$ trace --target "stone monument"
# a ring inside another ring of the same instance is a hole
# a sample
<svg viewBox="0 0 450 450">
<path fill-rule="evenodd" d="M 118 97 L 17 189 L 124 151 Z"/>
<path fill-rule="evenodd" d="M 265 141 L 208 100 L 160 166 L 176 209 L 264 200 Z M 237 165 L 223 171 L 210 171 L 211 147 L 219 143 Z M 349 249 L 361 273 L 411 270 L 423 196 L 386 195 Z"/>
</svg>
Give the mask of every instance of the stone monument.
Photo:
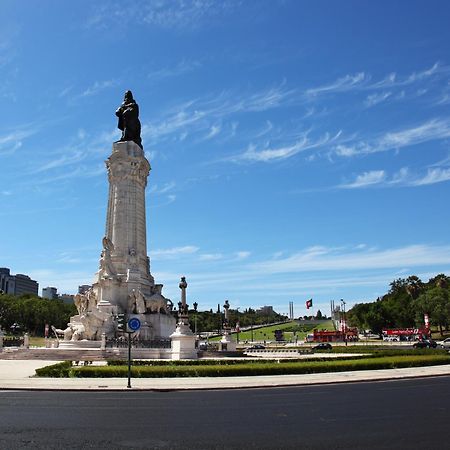
<svg viewBox="0 0 450 450">
<path fill-rule="evenodd" d="M 179 310 L 179 319 L 175 331 L 171 336 L 172 359 L 196 359 L 198 355 L 195 345 L 196 338 L 189 325 L 188 310 L 189 306 L 186 302 L 186 293 L 187 283 L 185 277 L 181 277 L 181 280 L 179 284 L 181 291 L 181 300 L 178 304 Z"/>
<path fill-rule="evenodd" d="M 224 310 L 224 320 L 223 327 L 224 333 L 219 343 L 219 351 L 236 351 L 236 342 L 233 341 L 231 335 L 231 329 L 229 321 L 229 311 L 230 305 L 228 299 L 223 306 Z"/>
<path fill-rule="evenodd" d="M 139 108 L 130 91 L 126 91 L 123 102 L 116 112 L 118 119 L 118 128 L 122 130 L 121 140 L 113 143 L 112 152 L 106 162 L 109 184 L 105 235 L 103 239 L 98 271 L 95 275 L 92 288 L 83 294 L 77 294 L 74 301 L 79 314 L 72 317 L 66 330 L 57 330 L 67 340 L 101 340 L 103 332 L 108 339 L 117 335 L 117 314 L 125 313 L 127 318 L 138 317 L 141 323 L 141 328 L 137 334 L 138 340 L 167 339 L 175 330 L 176 321 L 172 314 L 173 303 L 162 295 L 162 284 L 156 284 L 150 270 L 150 260 L 147 253 L 145 192 L 148 176 L 151 169 L 149 161 L 145 158 L 140 135 Z"/>
</svg>

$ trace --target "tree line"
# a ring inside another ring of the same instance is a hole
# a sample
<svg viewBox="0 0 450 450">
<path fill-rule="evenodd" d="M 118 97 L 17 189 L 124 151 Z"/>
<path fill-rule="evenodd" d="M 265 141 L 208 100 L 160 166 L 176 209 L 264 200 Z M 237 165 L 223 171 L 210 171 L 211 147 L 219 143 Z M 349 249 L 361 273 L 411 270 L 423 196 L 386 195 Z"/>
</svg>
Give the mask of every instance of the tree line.
<svg viewBox="0 0 450 450">
<path fill-rule="evenodd" d="M 19 333 L 28 332 L 32 335 L 37 336 L 44 336 L 45 324 L 53 325 L 59 328 L 66 328 L 71 316 L 78 314 L 74 305 L 65 303 L 61 300 L 55 299 L 47 299 L 28 294 L 21 296 L 16 296 L 3 293 L 0 297 L 0 326 L 4 331 L 8 333 L 14 330 Z"/>
<path fill-rule="evenodd" d="M 238 321 L 241 328 L 253 326 L 257 326 L 265 324 L 279 322 L 287 320 L 287 316 L 278 313 L 274 311 L 270 312 L 256 310 L 251 308 L 248 308 L 242 311 L 229 308 L 228 315 L 229 323 L 233 328 Z M 222 328 L 224 320 L 224 316 L 223 312 L 215 312 L 211 309 L 208 311 L 190 311 L 190 325 L 193 330 L 195 327 L 195 322 L 197 322 L 197 332 L 201 333 L 202 332 L 217 331 Z"/>
<path fill-rule="evenodd" d="M 380 333 L 384 328 L 397 328 L 424 327 L 424 315 L 428 314 L 430 325 L 437 327 L 442 335 L 444 330 L 448 331 L 450 322 L 450 278 L 444 274 L 440 274 L 424 282 L 414 275 L 407 278 L 399 278 L 390 283 L 390 288 L 389 292 L 374 302 L 357 304 L 347 312 L 349 325 L 358 327 L 360 329 L 369 329 L 376 333 Z"/>
</svg>

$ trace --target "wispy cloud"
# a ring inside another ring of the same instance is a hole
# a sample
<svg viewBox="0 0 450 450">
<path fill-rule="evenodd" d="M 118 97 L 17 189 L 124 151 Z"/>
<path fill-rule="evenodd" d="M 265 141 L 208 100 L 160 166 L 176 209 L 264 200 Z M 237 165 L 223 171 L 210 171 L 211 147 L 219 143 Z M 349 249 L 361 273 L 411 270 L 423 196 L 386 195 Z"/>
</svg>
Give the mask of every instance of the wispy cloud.
<svg viewBox="0 0 450 450">
<path fill-rule="evenodd" d="M 421 186 L 434 184 L 444 182 L 450 180 L 450 168 L 445 169 L 439 168 L 432 169 L 428 169 L 427 174 L 421 178 L 418 179 L 412 182 L 412 186 Z"/>
<path fill-rule="evenodd" d="M 260 112 L 287 105 L 298 100 L 297 89 L 287 89 L 282 82 L 279 86 L 265 88 L 253 93 L 243 93 L 223 91 L 219 94 L 211 94 L 204 97 L 191 100 L 175 106 L 169 111 L 164 114 L 162 119 L 143 123 L 142 128 L 143 137 L 153 142 L 177 135 L 182 136 L 203 134 L 202 138 L 211 138 L 217 135 L 222 129 L 222 120 L 232 117 L 239 113 Z M 234 119 L 231 125 L 233 134 L 236 130 L 238 123 Z"/>
<path fill-rule="evenodd" d="M 39 131 L 38 127 L 31 125 L 27 125 L 25 126 L 21 126 L 14 130 L 4 135 L 0 136 L 0 156 L 3 156 L 13 154 L 17 150 L 22 147 L 24 140 L 29 137 L 35 134 Z"/>
<path fill-rule="evenodd" d="M 432 67 L 416 72 L 410 74 L 402 77 L 393 72 L 382 79 L 378 81 L 371 81 L 371 75 L 364 72 L 360 72 L 355 74 L 348 74 L 328 84 L 308 89 L 305 91 L 305 95 L 311 97 L 316 97 L 320 95 L 340 93 L 354 91 L 381 90 L 404 87 L 425 81 L 432 78 L 433 76 L 440 77 L 446 76 L 450 71 L 450 67 L 437 62 Z M 378 101 L 385 93 L 373 97 L 369 96 L 368 101 L 372 98 Z"/>
<path fill-rule="evenodd" d="M 175 247 L 167 249 L 157 249 L 150 252 L 152 258 L 161 259 L 170 259 L 188 255 L 198 252 L 199 248 L 195 246 L 189 246 Z"/>
<path fill-rule="evenodd" d="M 198 259 L 201 261 L 215 261 L 220 260 L 223 258 L 223 254 L 219 253 L 216 253 L 212 254 L 202 254 L 198 256 Z"/>
<path fill-rule="evenodd" d="M 364 172 L 363 174 L 358 175 L 354 181 L 350 183 L 340 185 L 341 188 L 347 189 L 351 189 L 365 187 L 370 186 L 381 183 L 385 180 L 386 176 L 384 170 L 379 170 L 375 171 Z"/>
<path fill-rule="evenodd" d="M 241 260 L 247 259 L 251 254 L 251 252 L 249 251 L 240 251 L 236 252 L 236 259 Z"/>
<path fill-rule="evenodd" d="M 403 167 L 397 172 L 390 176 L 383 170 L 376 170 L 365 172 L 356 176 L 354 181 L 338 185 L 337 188 L 342 189 L 355 189 L 371 187 L 380 187 L 384 188 L 395 187 L 415 187 L 428 185 L 445 182 L 450 180 L 450 168 L 443 168 L 439 167 L 433 168 L 428 168 L 425 174 L 419 174 L 411 172 L 407 167 Z"/>
<path fill-rule="evenodd" d="M 156 0 L 147 0 L 145 1 L 136 1 L 124 8 L 121 2 L 111 3 L 106 6 L 98 7 L 92 10 L 86 22 L 85 27 L 90 28 L 105 29 L 110 26 L 123 28 L 129 25 L 138 23 L 144 25 L 166 29 L 174 29 L 181 30 L 185 29 L 192 30 L 202 25 L 207 27 L 213 20 L 227 15 L 231 13 L 240 6 L 240 2 L 226 0 L 218 3 L 212 0 L 168 0 L 164 1 Z"/>
<path fill-rule="evenodd" d="M 38 173 L 53 169 L 75 164 L 81 161 L 87 157 L 86 153 L 81 151 L 76 150 L 70 154 L 65 154 L 54 159 L 36 168 L 33 172 Z"/>
<path fill-rule="evenodd" d="M 149 72 L 148 79 L 152 81 L 157 81 L 182 75 L 201 67 L 201 63 L 198 61 L 191 61 L 183 58 L 180 62 L 173 66 L 169 66 L 165 67 Z"/>
<path fill-rule="evenodd" d="M 218 135 L 221 131 L 221 125 L 219 124 L 215 125 L 212 125 L 208 133 L 204 138 L 204 140 L 208 140 L 213 138 Z"/>
<path fill-rule="evenodd" d="M 334 148 L 334 152 L 340 156 L 348 157 L 356 155 L 375 153 L 398 149 L 435 140 L 441 140 L 450 137 L 450 119 L 446 118 L 436 118 L 427 121 L 419 125 L 401 130 L 387 132 L 377 138 L 370 141 L 358 141 L 353 143 L 339 144 Z"/>
<path fill-rule="evenodd" d="M 360 87 L 365 84 L 369 81 L 370 77 L 363 72 L 358 73 L 353 75 L 346 75 L 329 84 L 313 88 L 307 89 L 306 91 L 306 95 L 311 96 L 316 96 L 322 94 L 327 94 L 343 92 L 350 91 L 356 87 Z"/>
<path fill-rule="evenodd" d="M 118 82 L 115 80 L 106 80 L 104 81 L 95 81 L 95 83 L 84 90 L 80 95 L 81 97 L 85 97 L 97 95 L 100 92 L 105 89 L 117 86 Z"/>
<path fill-rule="evenodd" d="M 391 96 L 391 92 L 384 92 L 380 93 L 376 93 L 368 95 L 365 101 L 365 105 L 368 107 L 371 107 L 383 102 Z"/>
<path fill-rule="evenodd" d="M 292 144 L 275 148 L 271 147 L 260 150 L 257 150 L 256 146 L 251 144 L 246 151 L 238 155 L 227 158 L 228 160 L 236 162 L 244 161 L 257 162 L 267 162 L 287 159 L 295 155 L 300 152 L 322 147 L 330 144 L 336 141 L 339 137 L 341 133 L 340 132 L 333 136 L 331 136 L 327 133 L 316 139 L 309 138 L 309 131 L 303 133 L 303 137 Z"/>
<path fill-rule="evenodd" d="M 450 264 L 450 246 L 416 245 L 403 247 L 383 250 L 360 250 L 340 248 L 318 247 L 309 248 L 285 258 L 252 264 L 250 267 L 263 273 L 287 273 L 321 271 L 333 270 L 334 271 L 380 269 L 427 266 Z"/>
<path fill-rule="evenodd" d="M 169 193 L 171 191 L 176 188 L 176 183 L 175 181 L 171 181 L 166 183 L 160 187 L 156 184 L 153 184 L 148 191 L 151 194 L 161 195 Z"/>
</svg>

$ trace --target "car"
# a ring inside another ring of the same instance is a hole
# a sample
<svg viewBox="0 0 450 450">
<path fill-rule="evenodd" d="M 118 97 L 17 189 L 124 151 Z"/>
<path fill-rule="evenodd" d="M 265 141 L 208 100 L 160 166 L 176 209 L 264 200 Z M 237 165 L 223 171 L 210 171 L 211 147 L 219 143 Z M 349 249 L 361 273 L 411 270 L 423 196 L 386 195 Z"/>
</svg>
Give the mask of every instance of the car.
<svg viewBox="0 0 450 450">
<path fill-rule="evenodd" d="M 260 344 L 255 344 L 251 346 L 246 348 L 245 350 L 247 351 L 250 350 L 259 350 L 267 348 L 264 345 Z"/>
<path fill-rule="evenodd" d="M 312 347 L 313 350 L 330 350 L 332 349 L 332 345 L 328 343 L 319 343 L 319 344 Z"/>
<path fill-rule="evenodd" d="M 450 349 L 450 338 L 446 338 L 446 339 L 437 342 L 438 347 L 442 348 L 443 349 Z"/>
<path fill-rule="evenodd" d="M 422 340 L 424 341 L 419 341 L 413 344 L 413 347 L 416 348 L 435 348 L 437 347 L 437 343 L 435 341 L 431 340 Z"/>
</svg>

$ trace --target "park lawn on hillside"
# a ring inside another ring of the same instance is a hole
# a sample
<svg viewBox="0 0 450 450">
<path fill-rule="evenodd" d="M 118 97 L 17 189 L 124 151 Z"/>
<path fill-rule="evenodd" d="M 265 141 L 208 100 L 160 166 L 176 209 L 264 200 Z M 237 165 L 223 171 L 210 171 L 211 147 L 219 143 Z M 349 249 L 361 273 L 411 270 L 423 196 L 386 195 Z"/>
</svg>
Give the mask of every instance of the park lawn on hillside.
<svg viewBox="0 0 450 450">
<path fill-rule="evenodd" d="M 275 336 L 274 334 L 275 330 L 284 330 L 284 341 L 294 341 L 294 330 L 297 329 L 297 341 L 303 341 L 309 333 L 310 334 L 315 329 L 335 330 L 331 320 L 318 324 L 304 324 L 300 321 L 291 321 L 286 323 L 275 325 L 268 325 L 253 329 L 253 341 L 257 341 L 261 342 L 266 341 L 275 341 Z M 242 343 L 246 341 L 251 343 L 252 337 L 252 330 L 247 330 L 239 333 L 239 342 Z M 210 339 L 212 341 L 217 341 L 221 339 L 221 336 Z M 237 332 L 231 334 L 236 337 Z M 304 331 L 300 331 L 303 327 Z"/>
</svg>

